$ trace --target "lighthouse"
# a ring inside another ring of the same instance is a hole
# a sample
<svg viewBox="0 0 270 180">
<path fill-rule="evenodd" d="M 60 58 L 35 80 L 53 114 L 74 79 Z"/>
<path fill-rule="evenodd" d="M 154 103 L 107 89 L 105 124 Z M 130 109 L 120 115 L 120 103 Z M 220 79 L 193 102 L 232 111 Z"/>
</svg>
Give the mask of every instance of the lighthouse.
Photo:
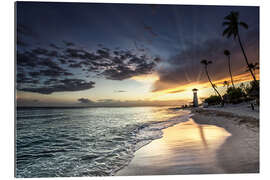
<svg viewBox="0 0 270 180">
<path fill-rule="evenodd" d="M 193 105 L 194 107 L 198 107 L 198 100 L 197 93 L 198 89 L 194 88 L 193 90 L 192 88 L 193 94 Z"/>
</svg>

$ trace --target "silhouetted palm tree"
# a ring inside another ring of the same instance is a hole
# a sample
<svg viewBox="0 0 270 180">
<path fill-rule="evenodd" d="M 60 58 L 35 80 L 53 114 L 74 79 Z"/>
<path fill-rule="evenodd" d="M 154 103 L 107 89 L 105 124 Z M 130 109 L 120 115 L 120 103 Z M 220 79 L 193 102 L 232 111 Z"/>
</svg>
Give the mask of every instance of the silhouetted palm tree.
<svg viewBox="0 0 270 180">
<path fill-rule="evenodd" d="M 223 105 L 223 101 L 222 97 L 218 91 L 217 92 L 216 86 L 217 85 L 213 84 L 210 78 L 208 71 L 208 65 L 213 63 L 211 62 L 213 61 L 209 61 L 204 59 L 203 61 L 202 59 L 200 63 L 204 65 L 205 71 L 208 79 L 211 85 L 214 90 L 218 95 L 220 98 L 222 102 L 222 106 Z"/>
<path fill-rule="evenodd" d="M 228 50 L 224 50 L 224 55 L 228 57 L 228 63 L 229 71 L 230 75 L 233 88 L 235 88 L 232 75 L 231 70 L 230 56 L 230 51 Z"/>
<path fill-rule="evenodd" d="M 223 86 L 227 86 L 227 90 L 229 86 L 229 81 L 224 81 L 223 84 Z"/>
<path fill-rule="evenodd" d="M 225 36 L 228 38 L 230 38 L 232 34 L 235 40 L 235 38 L 237 38 L 241 48 L 243 54 L 247 65 L 249 65 L 249 63 L 245 52 L 243 47 L 239 33 L 239 26 L 241 26 L 245 28 L 246 29 L 248 29 L 248 25 L 245 22 L 239 21 L 239 13 L 237 12 L 231 11 L 229 15 L 227 15 L 224 19 L 226 20 L 223 22 L 223 26 L 226 26 L 225 30 L 223 32 L 223 36 Z M 254 74 L 251 68 L 249 68 L 249 70 L 257 86 L 258 86 L 255 75 Z"/>
<path fill-rule="evenodd" d="M 253 63 L 255 64 L 251 63 L 250 62 L 249 66 L 247 66 L 247 69 L 251 68 L 249 69 L 252 69 L 255 73 L 255 70 L 258 70 L 259 68 L 259 63 L 257 62 Z M 248 71 L 249 70 L 247 70 L 247 71 Z"/>
</svg>

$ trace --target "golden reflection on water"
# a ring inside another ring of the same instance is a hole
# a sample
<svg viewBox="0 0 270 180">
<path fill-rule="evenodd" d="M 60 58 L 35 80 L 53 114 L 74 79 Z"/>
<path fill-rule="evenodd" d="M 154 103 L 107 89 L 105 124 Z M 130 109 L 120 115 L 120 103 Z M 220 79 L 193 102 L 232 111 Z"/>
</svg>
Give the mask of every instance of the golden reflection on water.
<svg viewBox="0 0 270 180">
<path fill-rule="evenodd" d="M 142 148 L 135 153 L 135 157 L 130 164 L 128 168 L 123 170 L 118 174 L 129 174 L 131 170 L 135 174 L 140 174 L 142 169 L 145 167 L 150 167 L 151 171 L 147 173 L 151 174 L 173 174 L 169 171 L 172 169 L 178 169 L 174 172 L 182 173 L 203 172 L 220 173 L 224 173 L 223 169 L 219 167 L 217 162 L 216 153 L 219 148 L 231 134 L 224 129 L 213 125 L 203 125 L 195 123 L 191 117 L 189 121 L 181 123 L 163 130 L 163 138 L 155 140 Z"/>
<path fill-rule="evenodd" d="M 152 142 L 152 145 L 157 149 L 159 154 L 169 154 L 170 152 L 171 148 L 178 147 L 187 148 L 192 150 L 193 149 L 207 150 L 207 149 L 212 151 L 216 150 L 219 146 L 223 144 L 227 137 L 231 134 L 224 129 L 216 126 L 210 125 L 203 125 L 195 123 L 191 117 L 189 121 L 181 123 L 175 126 L 163 130 L 163 138 Z"/>
</svg>

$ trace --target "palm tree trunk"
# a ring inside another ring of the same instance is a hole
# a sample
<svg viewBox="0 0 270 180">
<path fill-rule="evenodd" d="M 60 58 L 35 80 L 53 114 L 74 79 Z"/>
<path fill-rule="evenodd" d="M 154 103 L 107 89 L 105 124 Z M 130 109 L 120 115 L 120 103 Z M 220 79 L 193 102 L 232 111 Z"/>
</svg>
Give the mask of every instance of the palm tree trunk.
<svg viewBox="0 0 270 180">
<path fill-rule="evenodd" d="M 258 84 L 255 76 L 251 68 L 250 68 L 248 60 L 243 47 L 240 37 L 239 33 L 237 33 L 238 40 L 242 51 L 247 65 L 250 72 L 255 82 L 256 86 L 258 86 Z"/>
<path fill-rule="evenodd" d="M 208 72 L 207 66 L 205 66 L 206 75 L 207 75 L 209 81 L 212 86 L 212 87 L 221 99 L 222 103 L 222 107 L 224 104 L 222 97 L 215 87 L 211 80 L 209 75 Z"/>
<path fill-rule="evenodd" d="M 229 73 L 230 73 L 232 85 L 234 89 L 235 88 L 232 75 L 231 70 L 230 56 L 229 54 L 228 59 Z M 228 88 L 228 87 L 227 86 L 227 88 Z"/>
</svg>

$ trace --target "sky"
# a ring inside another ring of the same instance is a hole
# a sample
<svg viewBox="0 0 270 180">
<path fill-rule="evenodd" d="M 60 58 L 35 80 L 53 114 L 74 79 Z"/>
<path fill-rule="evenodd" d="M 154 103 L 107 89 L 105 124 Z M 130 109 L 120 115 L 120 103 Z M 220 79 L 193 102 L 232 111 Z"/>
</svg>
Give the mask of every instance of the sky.
<svg viewBox="0 0 270 180">
<path fill-rule="evenodd" d="M 232 11 L 237 11 L 240 15 L 240 20 L 246 22 L 249 26 L 248 30 L 239 28 L 241 38 L 249 60 L 251 63 L 259 62 L 259 7 L 223 6 L 174 5 L 124 4 L 74 3 L 16 2 L 17 29 L 16 36 L 17 40 L 16 53 L 17 51 L 16 66 L 17 80 L 16 87 L 17 91 L 16 96 L 18 106 L 133 106 L 156 105 L 181 105 L 192 101 L 192 88 L 198 88 L 198 98 L 202 99 L 214 93 L 209 83 L 200 61 L 205 58 L 214 62 L 209 67 L 210 77 L 217 86 L 219 91 L 224 92 L 223 81 L 229 79 L 227 60 L 223 53 L 226 48 L 231 51 L 232 74 L 236 83 L 249 82 L 252 76 L 247 72 L 244 58 L 237 40 L 222 37 L 224 17 Z M 255 72 L 257 78 L 259 79 L 259 72 Z"/>
</svg>

